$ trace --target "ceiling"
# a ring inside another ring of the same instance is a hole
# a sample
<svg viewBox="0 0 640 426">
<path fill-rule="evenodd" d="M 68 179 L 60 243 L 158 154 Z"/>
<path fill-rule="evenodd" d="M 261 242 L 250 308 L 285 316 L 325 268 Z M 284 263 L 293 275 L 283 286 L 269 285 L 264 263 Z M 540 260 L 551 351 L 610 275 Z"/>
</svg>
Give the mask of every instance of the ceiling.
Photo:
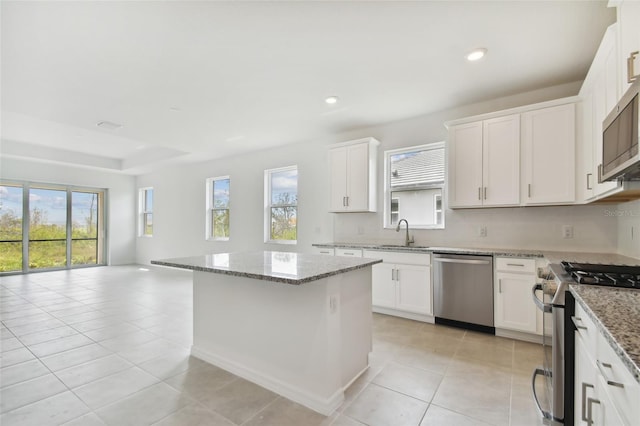
<svg viewBox="0 0 640 426">
<path fill-rule="evenodd" d="M 237 1 L 43 2 L 1 1 L 1 61 L 2 155 L 77 164 L 137 175 L 170 162 L 214 159 L 270 147 L 319 139 L 346 131 L 417 116 L 467 104 L 584 79 L 606 27 L 615 21 L 615 9 L 608 9 L 605 1 Z M 465 55 L 477 46 L 489 49 L 486 57 L 475 63 L 465 61 Z M 106 129 L 96 126 L 101 120 L 123 125 L 118 129 Z M 338 95 L 341 101 L 331 106 L 323 101 L 329 95 Z"/>
</svg>

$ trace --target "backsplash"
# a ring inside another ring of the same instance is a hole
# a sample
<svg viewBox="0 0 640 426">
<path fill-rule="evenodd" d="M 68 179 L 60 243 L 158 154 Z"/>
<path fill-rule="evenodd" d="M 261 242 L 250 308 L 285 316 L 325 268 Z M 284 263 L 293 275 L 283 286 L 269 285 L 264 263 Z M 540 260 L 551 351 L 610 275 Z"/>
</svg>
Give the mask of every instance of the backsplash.
<svg viewBox="0 0 640 426">
<path fill-rule="evenodd" d="M 609 216 L 613 216 L 617 219 L 618 225 L 618 245 L 619 253 L 633 257 L 640 258 L 640 200 L 625 203 L 613 206 L 606 211 Z"/>
<path fill-rule="evenodd" d="M 619 218 L 612 210 L 616 211 L 620 206 L 583 205 L 578 206 L 523 207 L 513 208 L 446 210 L 445 230 L 411 230 L 416 245 L 425 246 L 449 246 L 538 249 L 567 250 L 585 252 L 622 252 L 618 246 L 618 226 Z M 349 214 L 334 214 L 334 242 L 369 242 L 402 243 L 404 229 L 399 234 L 393 229 L 383 229 L 382 211 L 375 213 Z M 563 226 L 572 226 L 573 238 L 563 238 Z M 486 227 L 486 237 L 480 237 L 480 227 Z M 623 254 L 631 255 L 632 247 L 625 248 Z M 636 211 L 640 210 L 640 203 L 635 203 L 635 207 L 630 207 Z M 630 218 L 636 220 L 636 233 L 640 233 L 637 227 L 639 216 Z M 640 235 L 636 235 L 634 240 L 637 248 Z"/>
</svg>

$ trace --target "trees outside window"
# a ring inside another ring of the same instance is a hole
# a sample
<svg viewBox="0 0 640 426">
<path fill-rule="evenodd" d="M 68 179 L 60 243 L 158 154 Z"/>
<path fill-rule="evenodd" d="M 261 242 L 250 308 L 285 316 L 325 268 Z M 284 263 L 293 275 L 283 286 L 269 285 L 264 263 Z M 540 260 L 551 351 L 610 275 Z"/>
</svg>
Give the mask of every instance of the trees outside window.
<svg viewBox="0 0 640 426">
<path fill-rule="evenodd" d="M 284 168 L 265 170 L 265 242 L 297 243 L 297 215 L 298 193 L 297 189 L 298 177 L 297 165 Z"/>
</svg>

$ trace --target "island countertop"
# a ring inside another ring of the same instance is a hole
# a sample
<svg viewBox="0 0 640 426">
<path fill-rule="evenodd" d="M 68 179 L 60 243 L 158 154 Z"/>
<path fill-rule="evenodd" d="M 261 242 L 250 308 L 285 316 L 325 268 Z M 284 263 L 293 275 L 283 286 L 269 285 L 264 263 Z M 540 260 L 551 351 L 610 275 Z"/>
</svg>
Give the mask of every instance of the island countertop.
<svg viewBox="0 0 640 426">
<path fill-rule="evenodd" d="M 244 277 L 289 284 L 298 285 L 373 265 L 383 262 L 379 259 L 334 257 L 310 254 L 270 251 L 224 253 L 187 257 L 157 260 L 152 260 L 150 264 L 221 274 Z"/>
</svg>

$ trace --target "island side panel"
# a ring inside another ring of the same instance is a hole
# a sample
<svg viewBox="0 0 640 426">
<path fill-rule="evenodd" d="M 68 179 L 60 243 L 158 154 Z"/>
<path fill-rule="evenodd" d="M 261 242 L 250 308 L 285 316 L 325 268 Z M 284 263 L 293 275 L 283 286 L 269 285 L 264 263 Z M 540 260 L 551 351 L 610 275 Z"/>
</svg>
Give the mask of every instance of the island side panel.
<svg viewBox="0 0 640 426">
<path fill-rule="evenodd" d="M 193 355 L 270 389 L 286 397 L 324 414 L 329 414 L 342 403 L 344 386 L 352 380 L 345 377 L 355 370 L 359 374 L 367 368 L 367 355 L 371 348 L 370 267 L 299 285 L 284 284 L 241 277 L 194 271 L 194 336 Z M 358 289 L 367 294 L 356 296 Z M 332 307 L 332 299 L 338 303 Z"/>
</svg>

